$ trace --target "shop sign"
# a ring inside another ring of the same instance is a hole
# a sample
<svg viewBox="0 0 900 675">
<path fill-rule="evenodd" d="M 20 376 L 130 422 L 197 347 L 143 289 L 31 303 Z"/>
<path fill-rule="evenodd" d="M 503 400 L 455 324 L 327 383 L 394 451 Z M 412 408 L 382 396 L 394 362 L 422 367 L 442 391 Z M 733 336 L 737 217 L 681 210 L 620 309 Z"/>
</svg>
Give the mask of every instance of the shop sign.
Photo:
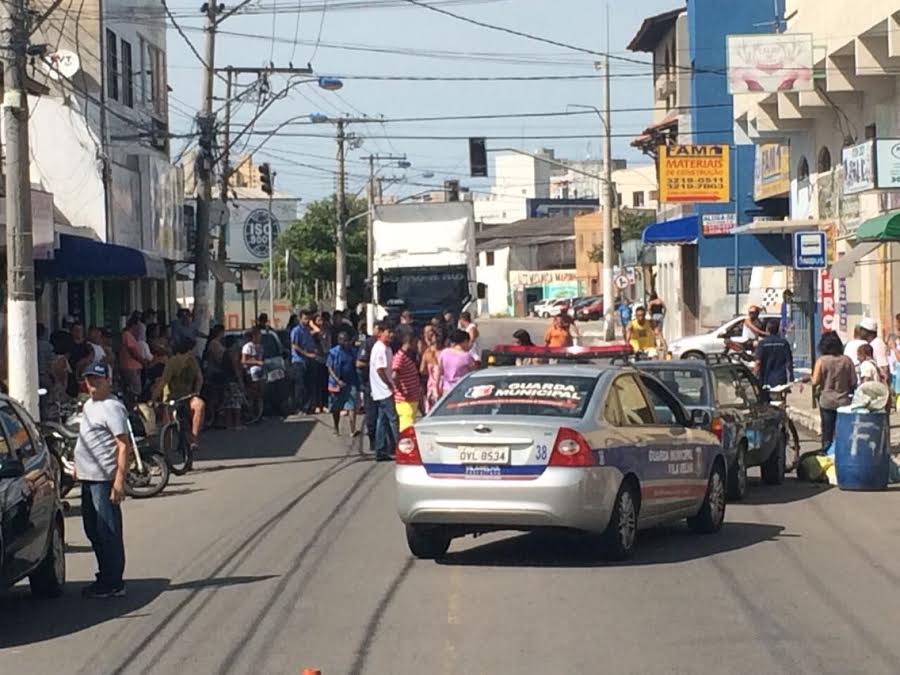
<svg viewBox="0 0 900 675">
<path fill-rule="evenodd" d="M 848 313 L 847 290 L 846 279 L 838 279 L 838 306 L 839 326 L 841 333 L 846 333 L 848 326 Z"/>
<path fill-rule="evenodd" d="M 727 59 L 728 90 L 731 95 L 746 93 L 811 91 L 814 87 L 813 74 L 813 35 L 808 33 L 774 34 L 769 33 L 752 35 L 727 35 L 726 55 Z"/>
<path fill-rule="evenodd" d="M 734 229 L 736 225 L 736 214 L 732 213 L 726 213 L 722 214 L 703 214 L 701 223 L 702 227 L 702 234 L 705 236 L 714 236 L 729 235 Z"/>
<path fill-rule="evenodd" d="M 567 282 L 572 282 L 577 280 L 577 271 L 548 271 L 518 272 L 515 278 L 515 283 L 527 286 L 533 286 L 547 284 Z"/>
<path fill-rule="evenodd" d="M 658 160 L 659 172 L 660 203 L 728 203 L 730 199 L 730 149 L 728 145 L 684 145 L 666 146 L 659 146 Z"/>
<path fill-rule="evenodd" d="M 794 269 L 800 270 L 821 269 L 827 267 L 827 257 L 826 236 L 824 232 L 814 231 L 816 232 L 798 232 L 794 234 Z"/>
<path fill-rule="evenodd" d="M 823 269 L 820 273 L 820 292 L 822 323 L 822 333 L 835 331 L 835 304 L 834 281 L 830 276 L 827 270 Z"/>
<path fill-rule="evenodd" d="M 757 201 L 765 199 L 787 195 L 790 191 L 790 147 L 778 144 L 763 144 L 756 146 L 754 185 L 754 199 Z"/>
<path fill-rule="evenodd" d="M 876 184 L 879 189 L 900 189 L 900 139 L 878 139 L 875 145 L 876 169 Z"/>
<path fill-rule="evenodd" d="M 853 146 L 844 148 L 842 152 L 843 178 L 843 194 L 848 195 L 875 189 L 875 177 L 873 157 L 874 142 L 870 140 Z"/>
</svg>

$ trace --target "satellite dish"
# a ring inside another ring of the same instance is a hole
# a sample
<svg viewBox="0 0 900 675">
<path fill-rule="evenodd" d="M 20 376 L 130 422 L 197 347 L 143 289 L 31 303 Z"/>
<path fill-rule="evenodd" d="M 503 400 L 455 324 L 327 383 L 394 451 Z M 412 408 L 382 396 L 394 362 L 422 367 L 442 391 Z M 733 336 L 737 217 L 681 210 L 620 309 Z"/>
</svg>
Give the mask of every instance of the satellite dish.
<svg viewBox="0 0 900 675">
<path fill-rule="evenodd" d="M 54 80 L 58 80 L 62 78 L 70 78 L 76 74 L 80 68 L 80 59 L 76 53 L 68 50 L 60 50 L 44 55 L 43 61 L 48 75 Z"/>
</svg>

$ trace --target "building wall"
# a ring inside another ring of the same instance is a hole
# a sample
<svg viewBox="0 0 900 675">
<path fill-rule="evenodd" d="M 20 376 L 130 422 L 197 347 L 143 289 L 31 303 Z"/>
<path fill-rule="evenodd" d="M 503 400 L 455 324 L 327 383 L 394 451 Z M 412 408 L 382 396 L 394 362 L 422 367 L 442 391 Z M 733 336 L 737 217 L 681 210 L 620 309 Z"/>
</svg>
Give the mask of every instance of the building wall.
<svg viewBox="0 0 900 675">
<path fill-rule="evenodd" d="M 509 282 L 509 271 L 510 247 L 489 251 L 482 251 L 478 253 L 478 261 L 476 274 L 478 282 L 486 284 L 487 288 L 486 296 L 484 300 L 479 301 L 479 315 L 484 316 L 509 316 L 512 312 Z M 493 258 L 493 264 L 488 265 L 488 257 L 491 253 Z"/>
<path fill-rule="evenodd" d="M 656 246 L 656 291 L 666 304 L 669 309 L 664 324 L 663 335 L 669 342 L 684 335 L 684 317 L 681 308 L 683 304 L 682 271 L 682 247 L 677 245 Z"/>
</svg>

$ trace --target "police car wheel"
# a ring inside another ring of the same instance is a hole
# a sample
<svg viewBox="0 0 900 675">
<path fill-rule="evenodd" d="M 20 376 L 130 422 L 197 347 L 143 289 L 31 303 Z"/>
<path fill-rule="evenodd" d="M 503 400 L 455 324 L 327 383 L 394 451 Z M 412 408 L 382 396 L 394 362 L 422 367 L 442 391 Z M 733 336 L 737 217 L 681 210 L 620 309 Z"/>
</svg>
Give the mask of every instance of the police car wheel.
<svg viewBox="0 0 900 675">
<path fill-rule="evenodd" d="M 728 499 L 734 501 L 741 501 L 746 495 L 748 482 L 747 469 L 746 446 L 742 443 L 738 448 L 735 459 L 728 476 Z"/>
<path fill-rule="evenodd" d="M 444 528 L 438 526 L 406 525 L 406 531 L 407 541 L 410 552 L 419 559 L 432 559 L 439 558 L 446 554 L 451 542 L 451 538 Z"/>
<path fill-rule="evenodd" d="M 778 434 L 778 439 L 775 447 L 770 455 L 761 467 L 761 475 L 764 482 L 769 485 L 780 485 L 784 482 L 786 466 L 786 439 L 783 432 Z"/>
<path fill-rule="evenodd" d="M 636 487 L 632 481 L 626 480 L 619 489 L 610 521 L 602 536 L 603 555 L 610 560 L 623 560 L 630 557 L 634 549 L 637 531 L 639 505 Z"/>
<path fill-rule="evenodd" d="M 696 533 L 707 534 L 718 532 L 724 523 L 726 504 L 726 491 L 724 462 L 717 460 L 712 469 L 703 503 L 697 515 L 687 519 L 687 523 L 690 529 Z"/>
</svg>

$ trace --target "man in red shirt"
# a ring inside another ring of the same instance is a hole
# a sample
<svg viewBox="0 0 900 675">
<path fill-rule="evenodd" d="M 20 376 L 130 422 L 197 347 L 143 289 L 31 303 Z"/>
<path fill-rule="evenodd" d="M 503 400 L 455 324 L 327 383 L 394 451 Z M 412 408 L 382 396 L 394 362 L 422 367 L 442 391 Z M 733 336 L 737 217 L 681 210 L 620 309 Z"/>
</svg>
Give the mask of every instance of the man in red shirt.
<svg viewBox="0 0 900 675">
<path fill-rule="evenodd" d="M 119 355 L 119 363 L 122 382 L 124 386 L 126 396 L 129 400 L 129 404 L 138 398 L 142 391 L 142 370 L 145 363 L 138 341 L 138 336 L 140 328 L 140 322 L 137 317 L 133 316 L 128 319 L 125 329 L 122 333 Z"/>
<path fill-rule="evenodd" d="M 396 336 L 400 339 L 401 347 L 393 357 L 392 366 L 395 405 L 398 417 L 398 428 L 401 432 L 413 425 L 421 396 L 421 392 L 419 370 L 413 357 L 416 340 L 413 332 L 407 325 L 402 325 L 397 328 Z"/>
</svg>

